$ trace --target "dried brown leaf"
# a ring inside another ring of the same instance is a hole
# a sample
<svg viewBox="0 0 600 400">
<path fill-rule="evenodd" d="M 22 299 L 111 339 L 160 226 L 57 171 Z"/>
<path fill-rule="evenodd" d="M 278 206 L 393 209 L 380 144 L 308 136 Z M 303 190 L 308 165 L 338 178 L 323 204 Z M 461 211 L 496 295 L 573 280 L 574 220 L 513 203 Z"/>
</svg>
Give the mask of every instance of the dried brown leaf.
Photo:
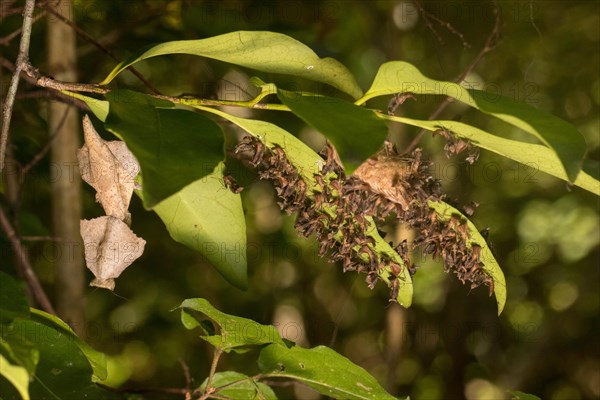
<svg viewBox="0 0 600 400">
<path fill-rule="evenodd" d="M 106 214 L 117 218 L 130 225 L 131 220 L 128 208 L 135 185 L 134 180 L 140 169 L 139 164 L 124 142 L 120 141 L 104 141 L 96 131 L 87 115 L 83 118 L 85 144 L 77 153 L 82 178 L 96 190 L 96 200 L 100 202 Z"/>
<path fill-rule="evenodd" d="M 114 290 L 115 280 L 134 261 L 142 255 L 146 241 L 136 236 L 126 224 L 114 216 L 104 216 L 90 220 L 80 220 L 80 229 L 84 244 L 86 265 L 96 277 L 89 285 Z"/>
</svg>

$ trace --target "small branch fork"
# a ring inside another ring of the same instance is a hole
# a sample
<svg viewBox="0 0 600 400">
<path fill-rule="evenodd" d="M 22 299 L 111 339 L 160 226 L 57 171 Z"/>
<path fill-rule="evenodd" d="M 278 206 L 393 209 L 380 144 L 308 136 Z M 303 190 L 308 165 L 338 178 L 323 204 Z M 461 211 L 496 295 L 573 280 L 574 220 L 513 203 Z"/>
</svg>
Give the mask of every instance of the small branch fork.
<svg viewBox="0 0 600 400">
<path fill-rule="evenodd" d="M 462 82 L 475 68 L 487 54 L 495 48 L 500 38 L 500 26 L 501 20 L 497 0 L 492 0 L 493 11 L 495 19 L 494 26 L 488 36 L 484 45 L 479 52 L 467 67 L 454 81 L 456 83 Z M 451 97 L 446 97 L 433 112 L 429 115 L 428 120 L 434 120 L 444 111 L 451 101 Z M 422 128 L 402 153 L 405 154 L 410 153 L 417 146 L 423 135 L 428 131 Z"/>
</svg>

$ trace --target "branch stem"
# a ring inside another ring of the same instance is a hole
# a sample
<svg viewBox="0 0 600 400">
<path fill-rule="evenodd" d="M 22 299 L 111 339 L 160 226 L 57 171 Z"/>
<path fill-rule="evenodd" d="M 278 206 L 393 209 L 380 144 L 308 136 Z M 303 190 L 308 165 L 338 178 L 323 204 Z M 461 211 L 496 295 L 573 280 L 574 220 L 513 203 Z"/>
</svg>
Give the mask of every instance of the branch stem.
<svg viewBox="0 0 600 400">
<path fill-rule="evenodd" d="M 3 170 L 5 161 L 6 149 L 15 98 L 18 88 L 20 74 L 24 67 L 28 63 L 31 34 L 33 21 L 32 17 L 35 5 L 35 0 L 26 0 L 23 15 L 23 21 L 21 39 L 16 63 L 16 67 L 11 80 L 4 105 L 2 122 L 2 129 L 0 135 L 0 172 Z"/>
<path fill-rule="evenodd" d="M 18 266 L 32 294 L 43 310 L 51 314 L 56 315 L 56 313 L 53 307 L 45 293 L 32 267 L 27 250 L 22 244 L 20 239 L 10 222 L 2 207 L 0 207 L 0 226 L 5 233 L 17 258 Z"/>
</svg>

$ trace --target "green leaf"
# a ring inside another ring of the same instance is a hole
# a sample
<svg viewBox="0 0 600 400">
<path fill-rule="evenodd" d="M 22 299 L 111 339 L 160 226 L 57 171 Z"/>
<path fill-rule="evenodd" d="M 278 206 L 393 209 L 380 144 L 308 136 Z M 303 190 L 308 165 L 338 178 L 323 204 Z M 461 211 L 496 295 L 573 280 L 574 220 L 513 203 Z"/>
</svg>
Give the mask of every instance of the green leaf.
<svg viewBox="0 0 600 400">
<path fill-rule="evenodd" d="M 396 61 L 386 63 L 381 66 L 375 78 L 371 87 L 363 97 L 355 103 L 361 104 L 374 97 L 399 93 L 432 94 L 450 96 L 483 112 L 491 115 L 523 130 L 538 138 L 541 142 L 553 150 L 560 160 L 570 183 L 575 181 L 581 169 L 586 150 L 586 143 L 580 132 L 573 126 L 567 122 L 557 117 L 537 109 L 525 103 L 518 102 L 506 97 L 472 89 L 467 89 L 460 85 L 451 82 L 439 81 L 427 78 L 414 66 L 405 62 Z"/>
<path fill-rule="evenodd" d="M 276 125 L 265 121 L 241 118 L 213 108 L 201 106 L 195 106 L 195 108 L 205 111 L 226 119 L 243 129 L 249 134 L 261 140 L 270 147 L 277 145 L 284 149 L 289 160 L 298 170 L 298 172 L 310 188 L 311 184 L 314 180 L 314 174 L 319 173 L 324 163 L 323 159 L 309 147 L 293 135 L 285 130 Z"/>
<path fill-rule="evenodd" d="M 244 374 L 232 371 L 217 372 L 213 377 L 211 386 L 217 388 L 216 395 L 231 399 L 242 400 L 276 400 L 277 398 L 272 389 L 264 383 L 258 382 L 252 378 Z M 206 389 L 208 378 L 199 386 L 203 393 Z M 219 389 L 226 385 L 227 387 Z"/>
<path fill-rule="evenodd" d="M 11 364 L 4 356 L 0 354 L 0 375 L 10 382 L 19 393 L 23 400 L 30 400 L 28 386 L 29 388 L 29 375 L 26 369 L 20 366 Z M 4 395 L 4 388 L 1 389 L 0 395 Z"/>
<path fill-rule="evenodd" d="M 220 163 L 211 174 L 185 187 L 180 191 L 156 205 L 153 209 L 163 221 L 173 239 L 203 254 L 211 263 L 230 283 L 244 290 L 247 288 L 246 229 L 244 214 L 240 195 L 233 193 L 224 186 L 223 179 L 224 164 Z"/>
<path fill-rule="evenodd" d="M 109 102 L 105 100 L 102 100 L 87 96 L 80 93 L 67 91 L 63 91 L 63 93 L 82 101 L 89 107 L 92 112 L 100 121 L 105 122 L 109 112 Z"/>
<path fill-rule="evenodd" d="M 432 131 L 442 128 L 449 130 L 458 137 L 469 140 L 475 145 L 533 168 L 563 180 L 569 181 L 565 171 L 556 153 L 544 145 L 527 143 L 500 137 L 461 122 L 445 120 L 426 121 L 400 117 L 385 117 L 391 120 L 423 128 Z M 573 184 L 600 196 L 600 182 L 597 177 L 598 169 L 591 160 L 585 160 L 582 170 Z"/>
<path fill-rule="evenodd" d="M 297 380 L 306 384 L 324 395 L 335 398 L 352 399 L 371 399 L 382 400 L 395 398 L 385 391 L 373 377 L 366 371 L 330 348 L 323 346 L 307 349 L 296 346 L 289 348 L 276 344 L 272 344 L 262 349 L 258 361 L 260 370 L 272 377 L 287 378 Z"/>
<path fill-rule="evenodd" d="M 24 291 L 22 283 L 13 278 L 12 276 L 0 271 L 0 322 L 9 322 L 18 317 L 27 317 L 29 314 L 29 306 Z"/>
<path fill-rule="evenodd" d="M 330 85 L 355 98 L 362 96 L 362 91 L 351 73 L 339 62 L 330 58 L 319 58 L 311 49 L 300 42 L 290 37 L 279 33 L 263 31 L 239 31 L 199 40 L 186 40 L 166 42 L 144 49 L 116 66 L 99 85 L 105 85 L 111 82 L 118 74 L 129 66 L 145 59 L 162 55 L 175 54 L 187 54 L 210 58 L 265 72 L 290 75 L 323 83 Z"/>
<path fill-rule="evenodd" d="M 496 298 L 498 309 L 498 315 L 502 313 L 506 300 L 506 284 L 504 275 L 485 240 L 472 222 L 458 210 L 444 202 L 436 202 L 430 201 L 428 204 L 438 215 L 442 220 L 449 221 L 453 215 L 458 217 L 462 221 L 466 221 L 470 239 L 469 243 L 467 243 L 467 248 L 475 244 L 481 247 L 480 256 L 480 260 L 483 264 L 482 269 L 493 279 L 494 285 L 494 293 Z"/>
<path fill-rule="evenodd" d="M 252 320 L 223 313 L 212 306 L 207 300 L 200 298 L 195 298 L 191 299 L 186 299 L 179 307 L 182 312 L 181 316 L 183 325 L 188 329 L 201 328 L 203 332 L 201 338 L 226 352 L 234 351 L 239 352 L 247 351 L 249 346 L 261 346 L 266 344 L 275 343 L 285 347 L 285 343 L 277 331 L 274 326 L 260 324 Z M 218 333 L 214 332 L 201 322 L 205 321 L 203 315 L 207 316 L 218 325 L 219 329 Z"/>
<path fill-rule="evenodd" d="M 206 117 L 191 111 L 163 107 L 173 107 L 172 103 L 134 92 L 123 90 L 117 90 L 106 95 L 111 105 L 105 127 L 126 142 L 127 146 L 137 159 L 141 167 L 143 200 L 146 207 L 151 208 L 161 201 L 177 192 L 189 184 L 211 173 L 224 156 L 223 149 L 224 141 L 222 133 L 218 125 Z"/>
<path fill-rule="evenodd" d="M 94 371 L 90 362 L 81 349 L 81 344 L 74 340 L 75 335 L 65 330 L 61 323 L 57 323 L 46 314 L 33 315 L 31 319 L 15 319 L 8 334 L 20 336 L 33 343 L 39 351 L 39 360 L 34 379 L 30 384 L 29 391 L 32 399 L 67 399 L 80 398 L 101 400 L 109 398 L 107 394 L 93 383 Z"/>
<path fill-rule="evenodd" d="M 372 111 L 343 100 L 337 98 L 292 92 L 279 89 L 277 93 L 281 102 L 290 108 L 292 112 L 298 116 L 308 124 L 323 134 L 334 144 L 346 166 L 347 173 L 351 173 L 355 167 L 378 150 L 381 146 L 388 133 L 388 128 L 384 121 L 376 116 Z"/>
<path fill-rule="evenodd" d="M 49 329 L 54 331 L 54 335 L 66 338 L 79 348 L 79 349 L 88 361 L 92 368 L 94 381 L 100 381 L 105 380 L 107 376 L 106 355 L 94 349 L 76 335 L 66 323 L 57 317 L 42 311 L 31 308 L 31 318 L 33 322 L 44 325 Z"/>
<path fill-rule="evenodd" d="M 270 147 L 277 145 L 284 149 L 288 159 L 296 169 L 310 191 L 315 185 L 314 174 L 319 173 L 324 162 L 322 158 L 310 148 L 290 133 L 275 125 L 264 121 L 240 118 L 212 108 L 200 106 L 195 106 L 195 108 L 215 114 L 228 120 L 245 130 L 249 134 L 258 138 Z M 370 217 L 365 219 L 369 222 L 370 229 L 367 233 L 375 242 L 375 250 L 381 254 L 385 254 L 392 260 L 403 267 L 400 276 L 402 282 L 400 286 L 397 299 L 400 304 L 408 308 L 412 304 L 413 290 L 412 279 L 402 259 L 388 243 L 384 241 L 378 233 L 374 221 Z M 378 273 L 382 280 L 389 284 L 391 272 L 389 267 L 379 269 Z"/>
<path fill-rule="evenodd" d="M 541 400 L 540 397 L 522 392 L 518 391 L 508 391 L 512 396 L 512 400 Z"/>
</svg>

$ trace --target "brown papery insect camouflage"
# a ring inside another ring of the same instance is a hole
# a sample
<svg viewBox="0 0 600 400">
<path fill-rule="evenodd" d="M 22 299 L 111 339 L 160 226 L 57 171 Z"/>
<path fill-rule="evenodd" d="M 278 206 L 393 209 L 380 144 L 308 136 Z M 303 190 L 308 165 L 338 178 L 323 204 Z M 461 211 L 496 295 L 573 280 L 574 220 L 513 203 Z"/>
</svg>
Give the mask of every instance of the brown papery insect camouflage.
<svg viewBox="0 0 600 400">
<path fill-rule="evenodd" d="M 412 275 L 418 269 L 410 260 L 409 253 L 419 246 L 425 255 L 443 258 L 445 271 L 455 273 L 461 282 L 470 282 L 472 288 L 485 283 L 493 293 L 493 281 L 482 269 L 478 245 L 468 246 L 469 236 L 466 223 L 453 216 L 449 221 L 442 220 L 428 205 L 428 201 L 440 201 L 444 199 L 439 181 L 433 178 L 429 172 L 430 162 L 423 160 L 421 149 L 415 149 L 411 154 L 400 156 L 392 144 L 386 141 L 382 150 L 366 161 L 350 176 L 346 176 L 333 145 L 328 143 L 320 154 L 325 160 L 320 172 L 314 175 L 314 189 L 307 194 L 307 185 L 287 157 L 284 150 L 276 145 L 270 148 L 257 138 L 246 135 L 232 153 L 238 158 L 245 161 L 256 170 L 260 179 L 272 181 L 277 194 L 279 207 L 288 214 L 297 213 L 295 228 L 300 235 L 306 237 L 314 234 L 319 243 L 319 254 L 333 262 L 341 261 L 344 271 L 355 271 L 366 274 L 366 281 L 372 289 L 380 278 L 377 271 L 387 266 L 394 276 L 390 276 L 391 298 L 395 299 L 402 281 L 399 277 L 402 267 L 385 256 L 375 251 L 374 240 L 366 234 L 369 227 L 367 217 L 371 217 L 377 222 L 382 222 L 392 215 L 401 223 L 415 231 L 415 241 L 410 245 L 405 241 L 394 247 Z M 241 190 L 228 179 L 227 186 L 236 191 Z"/>
</svg>

